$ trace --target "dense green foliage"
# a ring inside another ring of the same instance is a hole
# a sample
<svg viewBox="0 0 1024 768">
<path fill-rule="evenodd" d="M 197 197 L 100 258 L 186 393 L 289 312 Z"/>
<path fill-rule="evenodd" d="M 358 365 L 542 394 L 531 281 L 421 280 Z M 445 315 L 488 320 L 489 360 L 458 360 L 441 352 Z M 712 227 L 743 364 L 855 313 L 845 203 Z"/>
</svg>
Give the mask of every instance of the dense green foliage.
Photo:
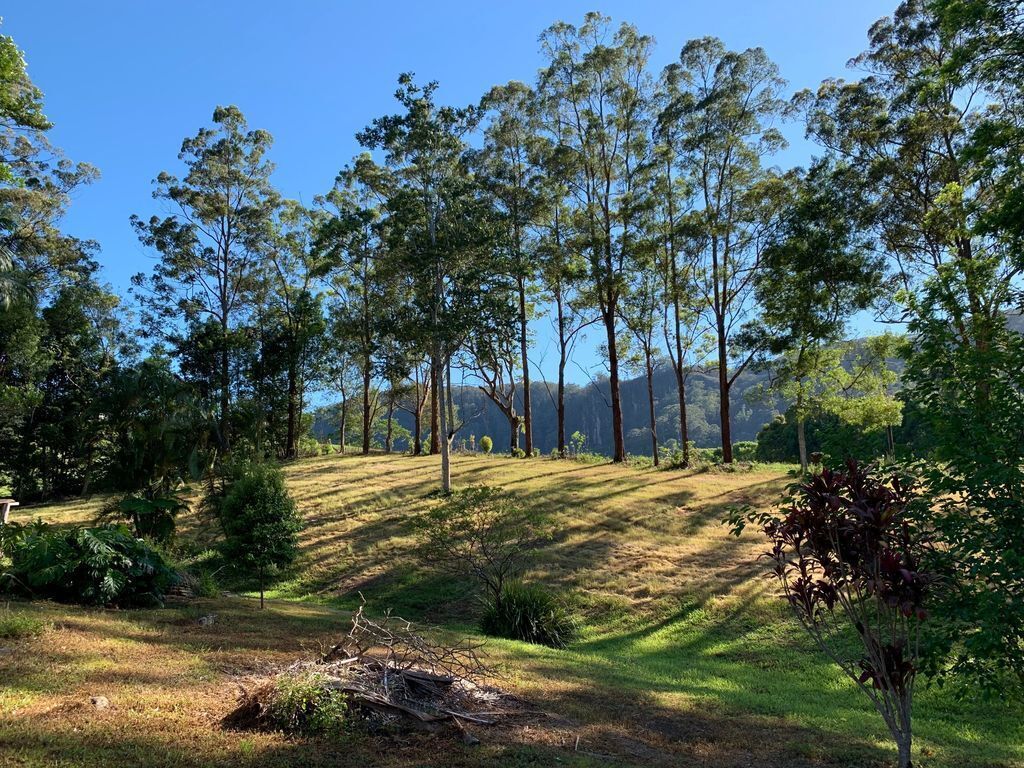
<svg viewBox="0 0 1024 768">
<path fill-rule="evenodd" d="M 480 630 L 489 635 L 544 645 L 556 648 L 565 648 L 577 636 L 578 624 L 564 603 L 543 586 L 512 581 L 503 586 L 500 602 L 488 601 L 480 621 Z"/>
<path fill-rule="evenodd" d="M 67 602 L 122 607 L 160 605 L 168 589 L 178 579 L 158 551 L 144 541 L 135 537 L 125 526 L 87 527 L 66 529 L 35 523 L 26 526 L 8 525 L 3 527 L 0 549 L 11 563 L 3 575 L 3 586 L 15 592 Z"/>
<path fill-rule="evenodd" d="M 286 490 L 281 472 L 275 468 L 263 465 L 246 465 L 236 470 L 230 479 L 223 498 L 216 501 L 216 514 L 224 535 L 220 551 L 228 563 L 257 578 L 262 608 L 265 585 L 268 579 L 293 562 L 297 554 L 297 533 L 301 528 L 301 521 L 293 501 Z"/>
<path fill-rule="evenodd" d="M 324 686 L 324 677 L 315 673 L 302 673 L 281 675 L 276 680 L 267 715 L 270 725 L 290 734 L 305 736 L 339 735 L 344 730 L 348 713 L 347 694 Z"/>
</svg>

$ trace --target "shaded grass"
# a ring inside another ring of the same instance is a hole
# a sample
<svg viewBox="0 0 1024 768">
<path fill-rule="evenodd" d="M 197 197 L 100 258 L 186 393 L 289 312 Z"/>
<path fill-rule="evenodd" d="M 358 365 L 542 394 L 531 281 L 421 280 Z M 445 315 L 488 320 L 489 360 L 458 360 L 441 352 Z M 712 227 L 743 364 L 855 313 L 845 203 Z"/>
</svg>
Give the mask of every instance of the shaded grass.
<svg viewBox="0 0 1024 768">
<path fill-rule="evenodd" d="M 488 642 L 509 686 L 559 717 L 485 741 L 482 749 L 437 750 L 428 743 L 411 743 L 378 758 L 373 742 L 351 746 L 343 763 L 326 745 L 220 732 L 215 723 L 232 703 L 231 680 L 291 660 L 344 631 L 344 611 L 367 599 L 371 612 L 391 608 L 411 618 L 440 623 L 448 632 L 474 632 L 479 605 L 470 585 L 440 574 L 419 560 L 408 519 L 424 508 L 436 483 L 436 458 L 328 456 L 286 465 L 286 479 L 306 522 L 298 565 L 269 594 L 275 600 L 262 615 L 246 599 L 222 598 L 184 609 L 112 613 L 44 605 L 24 607 L 54 621 L 59 642 L 26 641 L 37 653 L 0 657 L 0 679 L 14 681 L 0 696 L 0 765 L 12 747 L 16 765 L 224 765 L 315 765 L 319 764 L 374 765 L 501 765 L 606 764 L 608 754 L 629 765 L 884 766 L 894 761 L 882 722 L 861 694 L 813 648 L 769 589 L 756 558 L 764 544 L 753 534 L 734 540 L 719 522 L 729 504 L 769 504 L 790 480 L 784 467 L 759 467 L 747 472 L 664 472 L 573 462 L 459 455 L 455 463 L 456 482 L 501 485 L 553 514 L 558 533 L 536 558 L 529 577 L 569 591 L 587 626 L 580 640 L 564 652 L 508 641 Z M 1024 766 L 1024 709 L 956 700 L 944 690 L 922 690 L 916 710 L 918 766 Z M 23 520 L 39 514 L 57 522 L 82 522 L 101 506 L 97 501 L 18 511 Z M 110 689 L 118 719 L 75 706 Z M 183 543 L 204 546 L 194 518 L 182 518 Z M 199 628 L 193 618 L 206 610 L 220 615 L 213 627 Z M 62 735 L 65 720 L 82 730 L 81 746 Z"/>
</svg>

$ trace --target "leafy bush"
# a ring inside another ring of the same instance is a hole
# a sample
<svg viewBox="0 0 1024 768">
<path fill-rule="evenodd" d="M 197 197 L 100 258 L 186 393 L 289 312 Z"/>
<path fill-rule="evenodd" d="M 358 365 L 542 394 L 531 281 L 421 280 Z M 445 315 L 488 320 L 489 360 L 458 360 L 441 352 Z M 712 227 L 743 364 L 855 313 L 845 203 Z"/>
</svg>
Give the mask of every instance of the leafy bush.
<svg viewBox="0 0 1024 768">
<path fill-rule="evenodd" d="M 0 612 L 0 639 L 20 639 L 37 636 L 43 633 L 46 627 L 46 622 L 38 618 L 22 612 L 12 611 L 9 606 L 5 606 Z"/>
<path fill-rule="evenodd" d="M 274 468 L 256 464 L 241 468 L 228 486 L 226 493 L 216 508 L 225 539 L 221 546 L 222 555 L 229 562 L 247 567 L 255 571 L 259 583 L 260 603 L 263 608 L 266 579 L 294 561 L 297 553 L 297 534 L 301 525 L 294 503 L 288 494 L 280 471 Z"/>
<path fill-rule="evenodd" d="M 322 455 L 323 451 L 321 445 L 317 439 L 309 435 L 304 435 L 299 437 L 297 444 L 297 453 L 299 457 L 306 458 Z"/>
<path fill-rule="evenodd" d="M 176 516 L 189 506 L 183 496 L 173 493 L 160 496 L 150 496 L 139 494 L 131 494 L 118 499 L 105 509 L 100 519 L 121 519 L 130 522 L 136 535 L 141 538 L 147 538 L 160 543 L 168 543 L 173 540 L 176 532 Z"/>
<path fill-rule="evenodd" d="M 486 486 L 475 486 L 444 496 L 440 502 L 414 519 L 413 524 L 424 542 L 420 552 L 424 561 L 453 573 L 472 576 L 486 590 L 492 602 L 500 603 L 502 590 L 507 582 L 521 576 L 531 552 L 548 536 L 546 517 L 534 507 L 527 506 L 506 491 Z"/>
<path fill-rule="evenodd" d="M 803 626 L 816 642 L 865 693 L 882 716 L 898 748 L 901 766 L 909 766 L 912 735 L 911 713 L 915 679 L 919 669 L 922 632 L 934 577 L 919 566 L 930 550 L 917 535 L 909 509 L 917 493 L 901 476 L 881 476 L 874 467 L 850 461 L 844 471 L 825 470 L 796 488 L 795 499 L 785 501 L 780 515 L 738 509 L 729 520 L 735 533 L 741 533 L 747 521 L 759 522 L 772 547 L 767 554 L 785 597 Z"/>
<path fill-rule="evenodd" d="M 570 455 L 574 456 L 579 456 L 583 451 L 587 441 L 587 436 L 583 433 L 577 430 L 572 433 L 568 446 Z"/>
<path fill-rule="evenodd" d="M 348 703 L 346 695 L 342 692 L 325 687 L 326 678 L 322 675 L 308 672 L 291 675 L 286 674 L 277 678 L 268 713 L 271 723 L 285 733 L 310 736 L 328 734 L 343 730 L 348 716 Z"/>
<path fill-rule="evenodd" d="M 197 597 L 208 598 L 213 598 L 220 595 L 220 587 L 214 574 L 207 570 L 203 570 L 196 576 L 193 591 Z"/>
<path fill-rule="evenodd" d="M 510 582 L 505 584 L 500 594 L 500 600 L 492 600 L 488 602 L 480 624 L 482 632 L 489 635 L 544 645 L 555 648 L 565 648 L 578 634 L 577 622 L 564 603 L 543 587 L 536 585 L 527 585 L 520 582 Z"/>
<path fill-rule="evenodd" d="M 9 571 L 4 576 L 5 586 L 20 592 L 66 602 L 103 605 L 132 606 L 162 605 L 164 595 L 177 578 L 158 551 L 141 539 L 134 537 L 125 525 L 112 525 L 91 528 L 55 529 L 40 521 L 28 526 L 8 525 L 3 547 L 11 562 Z"/>
<path fill-rule="evenodd" d="M 486 454 L 492 453 L 493 447 L 493 440 L 489 436 L 485 435 L 481 437 L 479 444 L 482 451 Z"/>
<path fill-rule="evenodd" d="M 532 450 L 532 457 L 534 458 L 538 458 L 541 456 L 541 452 L 539 448 L 535 447 Z"/>
<path fill-rule="evenodd" d="M 511 456 L 515 458 L 525 458 L 526 454 L 524 450 L 517 447 L 511 451 Z"/>
<path fill-rule="evenodd" d="M 735 461 L 751 462 L 755 461 L 757 457 L 758 445 L 757 441 L 740 441 L 733 444 L 733 456 Z"/>
</svg>

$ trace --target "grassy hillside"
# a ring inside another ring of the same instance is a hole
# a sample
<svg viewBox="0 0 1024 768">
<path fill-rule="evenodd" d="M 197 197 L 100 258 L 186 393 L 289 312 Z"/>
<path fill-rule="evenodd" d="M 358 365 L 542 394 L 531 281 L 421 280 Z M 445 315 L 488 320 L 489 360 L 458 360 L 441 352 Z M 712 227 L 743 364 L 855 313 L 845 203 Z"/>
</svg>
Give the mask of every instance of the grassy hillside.
<svg viewBox="0 0 1024 768">
<path fill-rule="evenodd" d="M 506 685 L 551 715 L 497 731 L 481 730 L 482 746 L 438 745 L 418 736 L 398 743 L 361 738 L 335 742 L 312 742 L 221 730 L 217 722 L 231 708 L 238 682 L 309 653 L 345 630 L 345 610 L 365 598 L 370 612 L 393 608 L 404 615 L 442 626 L 442 632 L 472 632 L 476 603 L 468 587 L 421 564 L 407 523 L 436 484 L 436 460 L 424 457 L 330 457 L 298 462 L 286 468 L 289 485 L 306 519 L 300 564 L 277 588 L 266 612 L 243 597 L 225 597 L 157 611 L 99 611 L 44 604 L 14 606 L 51 623 L 41 637 L 0 642 L 0 765 L 242 766 L 247 765 L 541 765 L 882 766 L 892 762 L 884 728 L 863 697 L 812 648 L 773 595 L 756 559 L 762 545 L 753 533 L 737 542 L 718 522 L 729 503 L 773 501 L 788 480 L 782 468 L 732 473 L 685 474 L 543 460 L 528 462 L 477 456 L 456 458 L 456 482 L 500 484 L 554 513 L 559 533 L 538 556 L 531 576 L 571 591 L 587 627 L 580 641 L 564 652 L 507 641 L 488 641 Z M 918 766 L 1024 766 L 1024 711 L 953 699 L 948 692 L 922 690 L 916 711 Z M 60 521 L 89 520 L 101 502 L 97 500 L 18 512 Z M 184 541 L 195 549 L 205 546 L 194 520 L 185 520 Z M 99 694 L 110 699 L 110 709 L 96 710 L 88 701 Z M 219 617 L 212 626 L 200 626 L 195 619 L 211 612 Z"/>
</svg>

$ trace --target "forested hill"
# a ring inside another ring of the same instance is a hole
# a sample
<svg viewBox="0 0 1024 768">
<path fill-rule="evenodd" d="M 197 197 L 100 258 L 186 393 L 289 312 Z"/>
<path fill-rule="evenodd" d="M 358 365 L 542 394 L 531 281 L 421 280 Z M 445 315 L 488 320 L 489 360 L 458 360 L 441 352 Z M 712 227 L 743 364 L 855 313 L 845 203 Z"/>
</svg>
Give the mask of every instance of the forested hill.
<svg viewBox="0 0 1024 768">
<path fill-rule="evenodd" d="M 610 397 L 606 378 L 586 385 L 569 385 L 566 395 L 566 436 L 578 431 L 587 436 L 586 450 L 606 454 L 612 453 Z M 494 451 L 507 451 L 510 444 L 508 421 L 493 403 L 467 379 L 466 384 L 452 388 L 454 401 L 465 424 L 455 442 L 488 435 L 494 440 Z M 692 371 L 687 382 L 687 406 L 690 438 L 700 447 L 715 447 L 720 439 L 717 380 L 715 370 Z M 779 408 L 753 396 L 762 376 L 745 372 L 733 388 L 732 421 L 734 441 L 753 440 L 762 426 L 772 420 Z M 642 376 L 621 382 L 627 452 L 650 455 L 651 445 L 648 427 L 646 380 Z M 655 373 L 654 384 L 659 438 L 662 443 L 679 436 L 678 399 L 674 375 L 670 366 L 664 365 Z M 557 423 L 554 399 L 555 383 L 536 382 L 532 384 L 534 416 L 534 442 L 542 452 L 550 452 L 557 445 Z M 337 408 L 319 409 L 313 432 L 321 439 L 337 439 Z M 398 422 L 411 430 L 413 420 L 406 412 L 397 412 Z M 406 447 L 403 440 L 397 446 Z"/>
</svg>

